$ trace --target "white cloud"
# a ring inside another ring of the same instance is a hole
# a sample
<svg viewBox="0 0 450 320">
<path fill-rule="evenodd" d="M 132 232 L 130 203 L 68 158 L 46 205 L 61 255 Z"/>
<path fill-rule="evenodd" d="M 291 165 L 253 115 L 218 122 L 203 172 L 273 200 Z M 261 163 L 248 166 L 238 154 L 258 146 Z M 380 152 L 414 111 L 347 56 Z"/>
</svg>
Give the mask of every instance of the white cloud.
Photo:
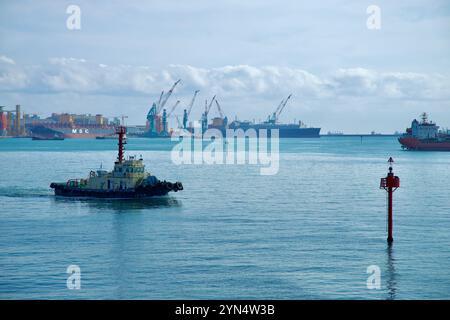
<svg viewBox="0 0 450 320">
<path fill-rule="evenodd" d="M 14 60 L 8 57 L 2 55 L 0 58 L 0 90 L 5 91 L 19 91 L 25 89 L 29 84 L 29 80 L 27 75 L 21 68 L 16 65 Z"/>
<path fill-rule="evenodd" d="M 15 63 L 15 61 L 14 60 L 3 55 L 1 56 L 0 57 L 0 62 L 8 64 L 10 64 L 14 65 Z"/>
<path fill-rule="evenodd" d="M 387 99 L 450 99 L 450 81 L 448 77 L 437 74 L 431 74 L 396 72 L 379 72 L 362 68 L 340 69 L 328 75 L 316 75 L 302 69 L 272 66 L 257 67 L 246 65 L 227 66 L 216 68 L 199 68 L 187 65 L 169 65 L 166 69 L 159 70 L 146 66 L 118 65 L 109 65 L 91 62 L 84 59 L 66 58 L 51 58 L 48 63 L 37 66 L 22 66 L 15 64 L 11 58 L 0 56 L 0 84 L 3 91 L 55 93 L 67 92 L 72 93 L 118 95 L 147 95 L 157 97 L 162 89 L 168 89 L 176 79 L 182 79 L 182 85 L 176 89 L 178 94 L 188 94 L 197 88 L 224 97 L 260 97 L 261 99 L 279 97 L 291 93 L 300 98 L 317 99 L 339 97 L 377 97 Z"/>
<path fill-rule="evenodd" d="M 331 78 L 330 83 L 336 95 L 353 96 L 361 96 L 386 98 L 423 99 L 437 100 L 450 98 L 450 78 L 437 74 L 426 74 L 406 72 L 380 72 L 359 68 L 352 69 L 339 69 Z"/>
</svg>

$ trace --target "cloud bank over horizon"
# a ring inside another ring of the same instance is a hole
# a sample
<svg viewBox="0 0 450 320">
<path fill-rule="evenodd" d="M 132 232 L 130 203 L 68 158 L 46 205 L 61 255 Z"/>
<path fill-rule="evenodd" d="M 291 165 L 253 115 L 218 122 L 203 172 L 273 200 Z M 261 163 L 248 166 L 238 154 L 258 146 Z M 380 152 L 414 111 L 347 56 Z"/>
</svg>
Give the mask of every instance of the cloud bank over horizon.
<svg viewBox="0 0 450 320">
<path fill-rule="evenodd" d="M 148 66 L 112 65 L 72 58 L 51 58 L 46 64 L 22 66 L 18 64 L 10 57 L 0 55 L 0 91 L 21 93 L 68 93 L 114 95 L 154 95 L 169 87 L 178 79 L 182 79 L 182 83 L 177 89 L 178 93 L 187 94 L 195 90 L 204 90 L 223 97 L 241 97 L 245 96 L 264 99 L 269 99 L 292 93 L 297 96 L 313 99 L 319 99 L 343 97 L 377 97 L 390 99 L 429 100 L 450 100 L 450 76 L 434 73 L 430 74 L 409 72 L 383 72 L 362 68 L 341 68 L 326 75 L 318 75 L 302 69 L 276 66 L 266 66 L 258 67 L 247 65 L 238 65 L 213 68 L 201 68 L 188 65 L 171 65 L 163 69 L 153 68 Z"/>
<path fill-rule="evenodd" d="M 219 3 L 207 0 L 185 1 L 166 0 L 138 1 L 100 1 L 77 0 L 81 14 L 81 30 L 68 30 L 66 23 L 68 2 L 20 0 L 0 3 L 0 105 L 10 106 L 21 104 L 26 112 L 47 115 L 53 112 L 102 113 L 109 116 L 128 114 L 130 123 L 143 124 L 150 105 L 179 78 L 183 83 L 177 87 L 169 105 L 180 99 L 184 107 L 190 100 L 194 90 L 201 90 L 191 116 L 198 119 L 206 100 L 217 94 L 228 117 L 252 120 L 264 120 L 289 93 L 294 94 L 279 119 L 289 122 L 300 119 L 308 124 L 322 127 L 326 131 L 367 132 L 372 130 L 383 132 L 403 131 L 413 118 L 426 110 L 439 125 L 450 126 L 450 7 L 446 0 L 377 1 L 381 11 L 381 30 L 367 29 L 367 7 L 374 3 L 361 1 L 330 0 L 317 2 L 287 0 L 271 1 L 250 0 L 246 1 L 224 0 Z"/>
<path fill-rule="evenodd" d="M 229 115 L 237 114 L 251 120 L 256 112 L 259 117 L 269 114 L 278 101 L 292 92 L 294 99 L 303 104 L 302 114 L 320 111 L 329 112 L 328 107 L 321 107 L 320 104 L 329 104 L 332 100 L 334 105 L 343 104 L 341 110 L 361 112 L 361 106 L 370 101 L 383 109 L 383 101 L 393 101 L 399 104 L 432 103 L 439 104 L 444 112 L 449 109 L 450 93 L 450 78 L 438 73 L 384 72 L 362 68 L 341 68 L 325 75 L 314 74 L 303 69 L 272 66 L 259 67 L 246 65 L 225 66 L 214 68 L 202 68 L 186 65 L 170 65 L 163 69 L 122 64 L 110 65 L 83 59 L 67 58 L 52 58 L 42 64 L 24 65 L 18 63 L 11 57 L 0 55 L 0 91 L 3 95 L 32 97 L 37 101 L 36 97 L 52 98 L 58 101 L 64 97 L 74 97 L 78 100 L 104 101 L 115 99 L 122 101 L 146 101 L 141 107 L 140 116 L 133 120 L 137 123 L 142 123 L 144 118 L 143 110 L 159 97 L 160 92 L 169 88 L 177 79 L 182 79 L 181 85 L 176 88 L 172 100 L 180 99 L 186 105 L 194 90 L 200 90 L 208 100 L 214 94 L 225 106 L 233 105 L 227 109 Z M 83 104 L 74 110 L 65 110 L 71 112 L 98 112 L 92 103 Z M 348 108 L 357 101 L 358 105 Z M 117 115 L 124 110 L 116 110 Z M 203 107 L 197 107 L 199 113 Z"/>
</svg>

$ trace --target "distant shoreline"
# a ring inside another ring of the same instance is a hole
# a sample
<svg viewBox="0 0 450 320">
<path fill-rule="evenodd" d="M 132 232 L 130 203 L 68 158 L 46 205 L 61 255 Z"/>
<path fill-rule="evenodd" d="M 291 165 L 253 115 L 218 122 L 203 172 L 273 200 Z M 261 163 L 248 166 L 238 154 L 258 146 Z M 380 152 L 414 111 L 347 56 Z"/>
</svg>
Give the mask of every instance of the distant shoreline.
<svg viewBox="0 0 450 320">
<path fill-rule="evenodd" d="M 322 134 L 319 136 L 324 137 L 398 137 L 402 135 L 400 134 Z"/>
<path fill-rule="evenodd" d="M 400 134 L 321 134 L 318 136 L 323 137 L 398 137 L 402 135 Z M 31 139 L 33 137 L 29 136 L 0 136 L 0 139 L 19 138 L 27 139 L 27 138 Z M 143 138 L 145 137 L 141 137 L 130 135 L 129 138 Z M 108 137 L 103 139 L 101 137 L 100 140 L 104 140 L 106 139 L 108 140 L 113 138 Z M 297 139 L 303 139 L 308 137 L 300 137 Z M 85 138 L 79 138 L 82 139 L 87 139 Z M 294 138 L 288 138 L 291 139 L 296 139 Z M 71 139 L 75 139 L 73 138 L 68 138 Z"/>
</svg>

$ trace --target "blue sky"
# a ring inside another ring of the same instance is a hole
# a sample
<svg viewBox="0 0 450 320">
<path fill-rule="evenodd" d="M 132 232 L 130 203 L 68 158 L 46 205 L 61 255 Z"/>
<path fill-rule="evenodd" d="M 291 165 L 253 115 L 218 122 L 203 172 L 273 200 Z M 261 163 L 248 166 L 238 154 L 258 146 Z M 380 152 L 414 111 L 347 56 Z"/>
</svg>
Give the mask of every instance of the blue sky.
<svg viewBox="0 0 450 320">
<path fill-rule="evenodd" d="M 26 112 L 44 115 L 54 111 L 101 113 L 109 116 L 128 114 L 130 123 L 143 124 L 150 104 L 180 76 L 183 81 L 168 105 L 179 99 L 187 105 L 194 90 L 202 90 L 192 113 L 193 118 L 199 118 L 205 99 L 217 94 L 225 113 L 232 118 L 263 120 L 288 93 L 294 95 L 280 118 L 285 121 L 301 119 L 309 125 L 322 126 L 324 131 L 367 132 L 372 130 L 383 132 L 402 130 L 424 110 L 442 126 L 450 126 L 450 3 L 446 1 L 271 1 L 242 1 L 167 0 L 159 1 L 0 1 L 0 105 L 12 106 L 19 103 Z M 81 7 L 81 30 L 67 30 L 66 25 L 66 9 L 71 3 Z M 381 30 L 368 30 L 366 8 L 373 3 L 381 8 Z"/>
</svg>

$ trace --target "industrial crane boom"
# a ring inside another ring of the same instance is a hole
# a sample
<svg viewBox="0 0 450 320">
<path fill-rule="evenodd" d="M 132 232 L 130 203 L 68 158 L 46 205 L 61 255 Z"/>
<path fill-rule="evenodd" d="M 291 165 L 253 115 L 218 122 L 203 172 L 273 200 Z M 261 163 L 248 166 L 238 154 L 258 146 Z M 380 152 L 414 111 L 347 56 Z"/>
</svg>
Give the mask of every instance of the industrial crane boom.
<svg viewBox="0 0 450 320">
<path fill-rule="evenodd" d="M 207 106 L 205 111 L 206 113 L 206 115 L 208 115 L 213 103 L 215 99 L 216 95 L 214 95 L 208 106 Z"/>
<path fill-rule="evenodd" d="M 183 128 L 182 124 L 181 123 L 178 115 L 175 115 L 176 120 L 178 124 L 178 128 Z"/>
<path fill-rule="evenodd" d="M 188 107 L 187 116 L 189 117 L 190 114 L 193 107 L 194 102 L 199 91 L 200 90 L 196 90 L 194 93 L 194 95 Z"/>
<path fill-rule="evenodd" d="M 219 103 L 217 99 L 215 101 L 216 104 L 221 118 L 224 118 L 224 115 L 221 108 Z"/>
<path fill-rule="evenodd" d="M 175 110 L 178 105 L 179 105 L 180 101 L 181 100 L 177 100 L 176 102 L 167 114 L 167 117 L 170 117 Z"/>
<path fill-rule="evenodd" d="M 171 88 L 167 93 L 160 105 L 158 107 L 157 113 L 161 113 L 160 112 L 164 107 L 166 103 L 170 97 L 173 91 L 179 82 L 181 82 L 181 79 L 180 79 L 176 81 Z"/>
<path fill-rule="evenodd" d="M 289 99 L 291 98 L 292 94 L 289 94 L 289 95 L 286 99 L 282 104 L 281 107 L 276 115 L 276 118 L 278 118 L 281 113 L 286 105 Z"/>
<path fill-rule="evenodd" d="M 160 95 L 159 100 L 157 104 L 157 107 L 158 109 L 161 104 L 162 98 L 164 94 L 164 90 L 163 90 Z"/>
<path fill-rule="evenodd" d="M 277 114 L 284 102 L 284 99 L 281 100 L 281 101 L 274 112 L 274 114 Z"/>
</svg>

